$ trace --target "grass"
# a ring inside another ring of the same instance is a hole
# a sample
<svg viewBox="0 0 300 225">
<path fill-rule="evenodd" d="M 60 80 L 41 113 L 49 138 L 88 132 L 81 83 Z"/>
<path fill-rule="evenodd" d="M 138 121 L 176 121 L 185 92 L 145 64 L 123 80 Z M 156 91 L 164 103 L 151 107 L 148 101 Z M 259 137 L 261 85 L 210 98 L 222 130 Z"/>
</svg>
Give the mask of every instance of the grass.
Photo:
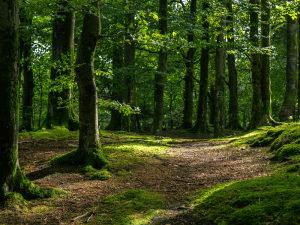
<svg viewBox="0 0 300 225">
<path fill-rule="evenodd" d="M 107 197 L 100 201 L 99 206 L 96 212 L 98 216 L 93 219 L 92 224 L 109 224 L 114 225 L 116 224 L 125 225 L 129 224 L 136 225 L 148 224 L 153 216 L 163 213 L 163 209 L 166 204 L 163 198 L 158 194 L 147 191 L 141 190 L 130 190 L 119 194 Z"/>
</svg>

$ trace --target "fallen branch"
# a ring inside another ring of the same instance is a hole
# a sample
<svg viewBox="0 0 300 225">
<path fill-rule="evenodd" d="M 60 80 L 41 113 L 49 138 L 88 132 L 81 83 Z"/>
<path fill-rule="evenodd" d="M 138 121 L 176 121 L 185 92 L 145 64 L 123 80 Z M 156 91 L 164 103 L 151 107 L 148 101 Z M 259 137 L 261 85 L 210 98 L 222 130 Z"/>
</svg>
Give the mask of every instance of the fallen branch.
<svg viewBox="0 0 300 225">
<path fill-rule="evenodd" d="M 73 223 L 74 222 L 81 219 L 89 214 L 89 212 L 88 212 L 84 214 L 76 217 L 77 218 L 72 219 Z"/>
</svg>

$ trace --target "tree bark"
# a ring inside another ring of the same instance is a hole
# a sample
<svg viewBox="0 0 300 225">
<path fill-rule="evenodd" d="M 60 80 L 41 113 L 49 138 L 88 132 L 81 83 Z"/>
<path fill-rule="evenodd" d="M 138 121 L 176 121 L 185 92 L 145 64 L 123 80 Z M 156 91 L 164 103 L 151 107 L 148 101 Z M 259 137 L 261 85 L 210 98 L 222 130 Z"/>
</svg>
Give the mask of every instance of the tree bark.
<svg viewBox="0 0 300 225">
<path fill-rule="evenodd" d="M 52 48 L 52 59 L 54 63 L 59 61 L 63 61 L 63 56 L 67 56 L 67 63 L 70 65 L 73 59 L 74 49 L 74 42 L 75 20 L 75 12 L 65 11 L 64 12 L 63 8 L 68 6 L 68 2 L 65 0 L 60 0 L 59 3 L 62 7 L 61 11 L 57 13 L 57 18 L 54 19 L 53 25 Z M 74 130 L 78 129 L 78 122 L 75 114 L 73 109 L 70 105 L 70 101 L 72 96 L 72 90 L 68 88 L 65 88 L 61 91 L 52 90 L 49 92 L 48 103 L 48 109 L 46 118 L 42 125 L 42 127 L 49 129 L 55 126 L 64 126 L 70 130 Z M 70 77 L 72 70 L 71 68 L 66 68 L 65 71 L 60 71 L 56 68 L 52 67 L 51 70 L 51 77 L 52 82 L 56 82 L 54 81 L 61 76 Z M 59 98 L 61 98 L 64 103 L 61 105 L 59 105 Z"/>
<path fill-rule="evenodd" d="M 258 36 L 258 14 L 257 12 L 259 8 L 259 0 L 250 0 L 251 7 L 250 18 L 250 40 L 253 47 L 253 49 L 251 55 L 252 67 L 251 65 L 252 78 L 253 98 L 251 119 L 249 125 L 249 129 L 253 129 L 260 125 L 264 125 L 266 122 L 263 116 L 263 109 L 262 94 L 261 81 L 260 60 L 260 56 L 256 49 L 254 49 L 259 47 Z"/>
<path fill-rule="evenodd" d="M 235 61 L 235 56 L 232 52 L 231 54 L 228 54 L 228 64 L 229 86 L 229 90 L 230 94 L 229 101 L 229 120 L 228 127 L 231 129 L 239 129 L 243 128 L 240 125 L 238 115 L 238 98 L 237 77 L 237 73 Z M 233 36 L 234 35 L 233 22 L 233 13 L 232 6 L 233 2 L 234 1 L 230 0 L 229 1 L 226 5 L 228 10 L 229 15 L 227 18 L 229 28 L 229 32 L 232 36 L 228 38 L 229 46 L 233 51 L 234 47 L 235 40 Z"/>
<path fill-rule="evenodd" d="M 124 52 L 123 41 L 118 38 L 117 37 L 113 47 L 113 55 L 112 64 L 114 76 L 113 77 L 112 98 L 112 100 L 122 103 L 122 95 L 121 91 L 122 89 L 122 85 L 120 84 L 120 80 L 122 80 L 122 72 L 120 71 L 123 67 L 123 58 Z M 114 110 L 111 110 L 111 120 L 109 126 L 105 129 L 110 130 L 121 130 L 121 118 L 122 116 L 118 109 Z"/>
<path fill-rule="evenodd" d="M 24 79 L 23 88 L 23 94 L 22 98 L 23 102 L 22 119 L 22 124 L 20 128 L 20 130 L 22 130 L 31 131 L 32 129 L 33 105 L 34 90 L 33 71 L 31 67 L 31 46 L 32 46 L 31 42 L 31 38 L 30 34 L 26 34 L 22 31 L 21 30 L 20 40 L 22 44 L 23 48 L 23 57 L 24 61 L 23 68 L 23 75 Z M 27 19 L 24 14 L 23 16 L 21 13 L 20 21 L 23 25 L 24 26 L 28 26 L 32 25 L 32 21 L 31 19 Z M 21 58 L 22 57 L 22 53 L 20 53 Z"/>
<path fill-rule="evenodd" d="M 186 64 L 186 75 L 184 79 L 185 80 L 184 99 L 184 112 L 182 128 L 187 129 L 192 128 L 193 105 L 193 96 L 194 78 L 193 80 L 194 72 L 194 55 L 196 50 L 195 47 L 190 47 L 187 53 Z M 191 0 L 190 7 L 190 9 L 191 25 L 195 25 L 196 21 L 197 0 Z M 193 45 L 195 41 L 195 35 L 193 31 L 189 31 L 188 38 L 188 40 L 189 44 Z"/>
<path fill-rule="evenodd" d="M 0 0 L 0 69 L 0 103 L 1 107 L 0 114 L 0 152 L 1 156 L 0 165 L 0 201 L 4 199 L 7 192 L 13 191 L 16 186 L 16 180 L 17 171 L 20 171 L 18 160 L 18 145 L 19 99 L 19 66 L 18 62 L 19 56 L 19 20 L 18 15 L 19 13 L 18 0 Z"/>
<path fill-rule="evenodd" d="M 213 125 L 214 123 L 214 99 L 215 93 L 214 84 L 211 84 L 210 87 L 210 92 L 208 96 L 209 96 L 209 110 L 210 108 L 209 117 L 209 123 Z"/>
<path fill-rule="evenodd" d="M 154 113 L 152 131 L 152 135 L 157 135 L 157 136 L 161 135 L 162 131 L 163 116 L 164 98 L 164 84 L 165 78 L 167 71 L 167 51 L 163 48 L 161 48 L 159 54 L 158 68 L 156 73 L 155 74 L 155 79 L 154 102 Z M 161 34 L 164 35 L 167 33 L 167 11 L 168 1 L 166 0 L 160 0 L 159 9 L 159 29 Z"/>
<path fill-rule="evenodd" d="M 127 35 L 129 36 L 126 36 L 126 40 L 124 48 L 124 68 L 126 71 L 124 77 L 123 84 L 124 82 L 123 93 L 123 103 L 130 105 L 132 104 L 133 83 L 135 75 L 135 43 L 131 35 Z M 131 31 L 132 32 L 133 32 L 134 22 L 134 13 L 127 13 L 126 16 L 125 27 Z M 125 131 L 130 131 L 130 126 L 131 122 L 130 120 L 130 116 L 131 115 L 127 116 L 122 115 L 121 125 L 121 129 Z"/>
<path fill-rule="evenodd" d="M 204 38 L 203 36 L 203 41 L 207 42 L 206 46 L 202 47 L 200 66 L 200 88 L 198 102 L 197 119 L 196 123 L 195 128 L 194 128 L 196 132 L 207 132 L 208 130 L 207 113 L 207 101 L 208 83 L 209 61 L 209 36 L 208 32 L 209 28 L 209 22 L 207 21 L 207 17 L 205 14 L 202 18 L 203 24 L 202 26 L 204 31 L 206 32 Z M 202 8 L 204 12 L 211 6 L 207 3 L 203 3 Z"/>
<path fill-rule="evenodd" d="M 262 92 L 263 112 L 263 116 L 265 122 L 266 120 L 266 124 L 274 123 L 276 122 L 272 119 L 271 100 L 271 92 L 270 71 L 270 56 L 267 52 L 271 45 L 270 42 L 270 14 L 271 16 L 270 5 L 269 0 L 261 0 L 261 9 L 262 7 L 261 22 L 262 22 L 261 29 L 262 38 L 261 41 L 261 46 L 266 52 L 266 53 L 261 56 L 261 84 Z"/>
<path fill-rule="evenodd" d="M 284 100 L 279 116 L 281 122 L 288 122 L 290 116 L 294 117 L 295 111 L 297 91 L 297 19 L 292 20 L 291 16 L 287 15 L 287 55 L 286 78 L 286 90 Z"/>
<path fill-rule="evenodd" d="M 218 27 L 218 31 L 220 32 L 217 38 L 217 43 L 215 67 L 216 71 L 215 80 L 215 93 L 214 97 L 215 101 L 214 100 L 215 105 L 214 110 L 214 137 L 216 138 L 222 136 L 223 136 L 223 134 L 225 123 L 225 115 L 224 110 L 225 112 L 224 103 L 225 97 L 224 86 L 225 76 L 224 78 L 225 72 L 226 50 L 224 46 L 224 36 L 225 18 L 222 17 L 220 23 L 220 27 Z M 223 0 L 219 1 L 223 4 Z"/>
<path fill-rule="evenodd" d="M 98 125 L 98 117 L 97 94 L 97 89 L 95 81 L 94 64 L 94 55 L 101 31 L 100 14 L 99 6 L 97 3 L 98 11 L 96 14 L 89 12 L 84 13 L 83 26 L 77 53 L 76 70 L 76 77 L 78 85 L 79 97 L 79 146 L 78 151 L 82 161 L 86 161 L 89 155 L 91 155 L 100 145 Z"/>
</svg>

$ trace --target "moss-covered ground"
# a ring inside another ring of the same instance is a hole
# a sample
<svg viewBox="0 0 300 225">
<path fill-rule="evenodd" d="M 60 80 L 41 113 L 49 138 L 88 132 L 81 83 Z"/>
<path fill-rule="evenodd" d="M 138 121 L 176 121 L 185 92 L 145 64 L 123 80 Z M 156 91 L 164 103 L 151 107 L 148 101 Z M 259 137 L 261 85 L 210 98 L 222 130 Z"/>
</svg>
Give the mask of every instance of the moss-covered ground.
<svg viewBox="0 0 300 225">
<path fill-rule="evenodd" d="M 300 195 L 299 191 L 300 179 L 299 124 L 291 123 L 276 127 L 263 127 L 253 131 L 244 132 L 228 131 L 223 139 L 212 139 L 212 134 L 197 135 L 181 130 L 166 132 L 160 137 L 151 136 L 146 133 L 137 133 L 100 131 L 101 143 L 101 155 L 108 163 L 99 166 L 90 164 L 80 165 L 60 161 L 64 154 L 70 155 L 75 154 L 78 143 L 78 133 L 57 127 L 51 130 L 44 130 L 20 134 L 19 156 L 22 172 L 34 183 L 44 188 L 54 187 L 64 190 L 66 194 L 44 199 L 28 200 L 17 194 L 11 194 L 0 210 L 0 224 L 81 224 L 87 222 L 91 224 L 205 224 L 300 224 Z"/>
</svg>

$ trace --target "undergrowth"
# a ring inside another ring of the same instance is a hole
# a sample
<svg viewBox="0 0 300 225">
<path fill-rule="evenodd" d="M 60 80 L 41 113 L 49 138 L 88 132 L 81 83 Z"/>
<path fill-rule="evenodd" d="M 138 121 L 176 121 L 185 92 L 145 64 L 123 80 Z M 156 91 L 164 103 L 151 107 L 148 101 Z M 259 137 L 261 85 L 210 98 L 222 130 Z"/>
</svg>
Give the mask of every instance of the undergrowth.
<svg viewBox="0 0 300 225">
<path fill-rule="evenodd" d="M 19 133 L 19 139 L 30 136 L 32 139 L 57 139 L 62 140 L 71 138 L 74 139 L 78 139 L 79 135 L 79 132 L 77 131 L 70 131 L 66 128 L 64 127 L 54 126 L 53 129 L 48 129 L 42 128 L 41 130 L 28 132 L 23 132 Z"/>
</svg>

